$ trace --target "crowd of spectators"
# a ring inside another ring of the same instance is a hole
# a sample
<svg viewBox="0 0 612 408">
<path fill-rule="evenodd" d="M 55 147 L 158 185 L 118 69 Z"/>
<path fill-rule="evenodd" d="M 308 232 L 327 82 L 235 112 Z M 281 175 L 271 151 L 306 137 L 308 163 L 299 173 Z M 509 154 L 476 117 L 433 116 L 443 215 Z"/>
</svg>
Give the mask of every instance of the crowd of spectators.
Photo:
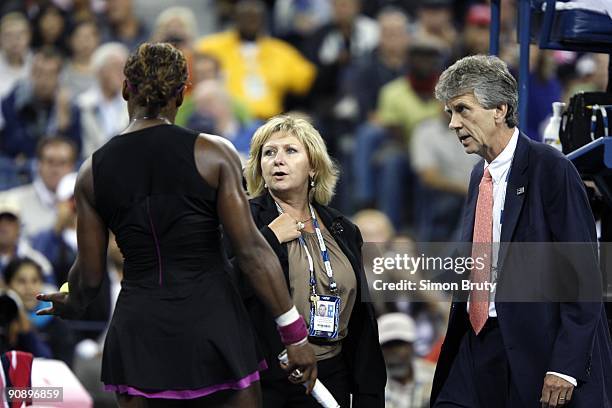
<svg viewBox="0 0 612 408">
<path fill-rule="evenodd" d="M 130 51 L 143 41 L 171 42 L 186 54 L 191 71 L 185 100 L 177 116 L 177 124 L 228 138 L 245 157 L 253 131 L 265 120 L 277 114 L 290 111 L 312 119 L 342 171 L 334 206 L 354 216 L 367 242 L 406 248 L 422 241 L 455 241 L 470 172 L 477 159 L 466 154 L 448 127 L 443 107 L 432 94 L 440 72 L 462 56 L 489 52 L 490 5 L 480 1 L 426 0 L 240 0 L 201 1 L 197 0 L 7 0 L 0 7 L 0 284 L 13 288 L 22 297 L 24 310 L 16 342 L 42 356 L 60 358 L 73 367 L 94 395 L 99 389 L 94 375 L 104 330 L 118 292 L 122 259 L 116 248 L 110 252 L 109 276 L 97 301 L 80 322 L 55 323 L 35 317 L 38 306 L 30 293 L 63 284 L 76 253 L 76 216 L 73 199 L 74 173 L 82 161 L 128 125 L 126 102 L 122 99 L 123 67 Z M 445 324 L 441 300 L 408 299 L 377 304 L 379 314 L 393 313 L 381 326 L 392 379 L 389 406 L 422 406 L 425 374 L 406 365 L 430 372 L 424 361 L 434 362 Z M 605 90 L 608 64 L 607 55 L 531 49 L 529 83 L 529 111 L 522 132 L 540 141 L 554 101 L 566 101 L 577 91 Z M 501 1 L 500 56 L 518 73 L 517 15 L 516 0 Z M 402 405 L 396 393 L 413 392 L 415 405 Z M 402 335 L 394 328 L 406 327 Z"/>
</svg>

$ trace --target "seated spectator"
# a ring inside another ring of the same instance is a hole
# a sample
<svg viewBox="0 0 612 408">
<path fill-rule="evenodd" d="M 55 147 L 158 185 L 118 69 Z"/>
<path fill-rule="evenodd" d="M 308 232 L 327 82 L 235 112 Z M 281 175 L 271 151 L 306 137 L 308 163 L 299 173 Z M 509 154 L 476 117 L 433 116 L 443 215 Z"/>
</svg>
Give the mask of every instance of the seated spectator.
<svg viewBox="0 0 612 408">
<path fill-rule="evenodd" d="M 400 128 L 402 140 L 409 141 L 414 127 L 424 119 L 436 116 L 440 113 L 441 107 L 433 97 L 433 90 L 442 68 L 443 57 L 439 43 L 422 37 L 413 39 L 408 51 L 408 66 L 406 75 L 391 82 L 384 86 L 379 96 L 377 111 L 377 118 L 383 126 Z"/>
<path fill-rule="evenodd" d="M 96 0 L 70 0 L 70 14 L 73 21 L 78 21 L 95 19 L 96 13 L 100 11 L 104 4 Z"/>
<path fill-rule="evenodd" d="M 16 292 L 20 297 L 31 324 L 39 335 L 41 340 L 51 349 L 52 357 L 63 361 L 71 367 L 74 350 L 74 337 L 66 322 L 54 316 L 37 316 L 36 311 L 49 306 L 49 302 L 41 302 L 36 299 L 36 295 L 43 292 L 43 276 L 41 267 L 34 261 L 28 258 L 16 258 L 6 266 L 4 273 L 8 288 Z"/>
<path fill-rule="evenodd" d="M 27 258 L 34 260 L 40 266 L 44 282 L 51 285 L 55 284 L 52 270 L 49 261 L 39 252 L 33 249 L 26 240 L 21 237 L 20 218 L 20 209 L 17 203 L 9 198 L 0 198 L 0 283 L 5 282 L 8 285 L 7 279 L 4 275 L 5 269 L 10 262 L 16 259 Z M 0 287 L 5 286 L 1 283 Z"/>
<path fill-rule="evenodd" d="M 74 198 L 74 190 L 77 173 L 69 173 L 62 178 L 58 185 L 56 193 L 56 205 L 57 211 L 56 222 L 53 228 L 45 230 L 31 238 L 32 247 L 43 254 L 51 263 L 58 286 L 67 281 L 68 273 L 76 258 L 77 252 L 76 225 L 76 208 Z"/>
<path fill-rule="evenodd" d="M 457 38 L 457 31 L 455 30 L 452 18 L 453 16 L 452 12 L 453 0 L 421 0 L 417 12 L 417 18 L 418 24 L 416 36 L 425 38 L 430 37 L 441 43 L 443 51 L 446 53 L 450 51 L 456 42 Z"/>
<path fill-rule="evenodd" d="M 31 38 L 29 22 L 24 15 L 18 12 L 11 12 L 2 16 L 0 20 L 0 79 L 0 101 L 14 88 L 17 81 L 26 78 L 31 69 L 32 55 L 29 47 Z M 30 178 L 28 163 L 23 161 L 17 162 L 11 158 L 6 156 L 4 150 L 0 148 L 0 191 L 25 183 Z M 4 118 L 0 108 L 0 136 L 4 123 Z M 0 147 L 2 143 L 0 138 Z"/>
<path fill-rule="evenodd" d="M 134 50 L 142 43 L 148 40 L 150 36 L 149 30 L 143 22 L 139 21 L 134 12 L 133 0 L 106 0 L 106 6 L 104 24 L 101 29 L 103 42 L 120 42 L 126 46 L 130 51 Z"/>
<path fill-rule="evenodd" d="M 186 92 L 188 95 L 191 91 L 190 83 L 194 83 L 192 74 L 193 70 L 193 52 L 194 42 L 198 34 L 198 26 L 196 17 L 194 12 L 190 7 L 177 6 L 167 8 L 158 15 L 155 24 L 155 28 L 150 41 L 155 42 L 165 42 L 170 43 L 182 51 L 186 58 L 188 66 L 189 77 Z"/>
<path fill-rule="evenodd" d="M 64 56 L 68 55 L 67 34 L 69 31 L 69 14 L 52 2 L 46 2 L 42 4 L 34 15 L 32 21 L 33 30 L 32 45 L 35 50 L 46 48 L 53 48 L 59 50 Z"/>
<path fill-rule="evenodd" d="M 191 8 L 179 6 L 173 6 L 165 9 L 156 19 L 154 31 L 151 38 L 152 42 L 167 42 L 172 44 L 185 53 L 190 54 L 195 40 L 198 33 L 198 29 L 196 17 Z"/>
<path fill-rule="evenodd" d="M 332 21 L 318 30 L 308 44 L 306 53 L 315 63 L 320 70 L 317 82 L 322 77 L 326 77 L 326 84 L 330 79 L 333 83 L 336 79 L 328 76 L 332 70 L 337 71 L 338 66 L 345 66 L 353 59 L 361 57 L 375 49 L 379 41 L 379 27 L 373 19 L 360 14 L 361 0 L 332 0 Z"/>
<path fill-rule="evenodd" d="M 407 53 L 410 40 L 408 17 L 399 9 L 393 8 L 385 8 L 379 14 L 377 19 L 380 30 L 380 40 L 377 48 L 373 51 L 352 64 L 349 91 L 356 99 L 359 109 L 358 122 L 375 121 L 376 105 L 381 88 L 391 81 L 406 74 L 407 68 Z"/>
<path fill-rule="evenodd" d="M 305 54 L 317 66 L 317 76 L 311 92 L 313 114 L 324 129 L 323 134 L 327 135 L 326 142 L 331 155 L 338 158 L 341 150 L 340 141 L 341 137 L 353 131 L 353 123 L 358 113 L 357 105 L 350 97 L 348 88 L 349 70 L 353 62 L 367 55 L 375 49 L 379 41 L 379 28 L 376 21 L 361 14 L 361 0 L 332 0 L 332 21 L 318 30 L 307 40 L 305 47 Z M 339 187 L 343 186 L 342 182 Z"/>
<path fill-rule="evenodd" d="M 92 64 L 92 56 L 100 42 L 100 38 L 96 22 L 92 19 L 76 21 L 72 26 L 68 41 L 70 53 L 70 57 L 63 70 L 60 79 L 61 87 L 68 90 L 71 96 L 74 98 L 78 97 L 95 83 L 95 76 Z"/>
<path fill-rule="evenodd" d="M 489 29 L 491 21 L 491 13 L 489 5 L 481 4 L 473 4 L 468 10 L 465 20 L 465 25 L 460 35 L 459 41 L 455 42 L 453 61 L 469 55 L 480 54 L 487 54 L 489 50 Z"/>
<path fill-rule="evenodd" d="M 332 14 L 332 8 L 329 0 L 278 0 L 274 2 L 273 16 L 274 14 L 274 35 L 290 43 L 300 50 L 304 46 L 304 41 L 318 29 L 330 21 Z"/>
<path fill-rule="evenodd" d="M 438 116 L 424 121 L 415 128 L 410 143 L 410 154 L 412 166 L 419 179 L 421 187 L 415 197 L 415 205 L 417 213 L 415 229 L 419 242 L 442 242 L 459 240 L 459 223 L 468 188 L 469 178 L 474 165 L 478 162 L 480 158 L 464 154 L 464 150 L 455 133 L 448 128 L 448 118 L 440 105 L 440 112 Z"/>
<path fill-rule="evenodd" d="M 413 345 L 417 338 L 416 325 L 412 318 L 403 313 L 390 313 L 378 317 L 379 340 L 381 345 L 387 370 L 387 383 L 385 391 L 385 408 L 424 408 L 429 407 L 429 402 L 435 368 L 435 364 L 415 356 Z"/>
<path fill-rule="evenodd" d="M 9 157 L 24 157 L 29 159 L 34 157 L 37 145 L 40 140 L 51 135 L 60 135 L 72 139 L 79 148 L 81 144 L 80 128 L 77 108 L 72 103 L 69 95 L 65 92 L 59 92 L 59 77 L 63 63 L 63 57 L 56 50 L 49 48 L 43 48 L 35 53 L 29 78 L 19 81 L 11 92 L 2 100 L 1 107 L 4 120 L 4 126 L 1 132 L 2 150 Z"/>
<path fill-rule="evenodd" d="M 366 209 L 358 212 L 352 217 L 353 222 L 359 227 L 364 243 L 374 243 L 382 245 L 382 249 L 386 249 L 386 246 L 390 244 L 395 235 L 394 229 L 388 217 L 383 213 L 379 211 L 371 209 Z"/>
<path fill-rule="evenodd" d="M 207 80 L 214 80 L 221 81 L 227 90 L 226 79 L 222 72 L 219 60 L 212 55 L 206 53 L 196 52 L 193 57 L 191 74 L 192 86 L 195 89 L 200 82 Z M 188 93 L 184 97 L 183 103 L 177 113 L 175 120 L 175 124 L 182 126 L 186 126 L 189 119 L 194 112 L 195 106 L 192 93 Z M 245 103 L 230 95 L 233 113 L 242 125 L 251 121 L 252 117 Z"/>
<path fill-rule="evenodd" d="M 353 159 L 353 174 L 355 178 L 355 190 L 356 200 L 361 207 L 378 206 L 392 221 L 398 231 L 413 219 L 410 209 L 413 203 L 406 199 L 413 196 L 416 183 L 409 161 L 408 152 L 411 137 L 414 127 L 424 120 L 439 115 L 442 108 L 433 97 L 433 90 L 442 67 L 442 55 L 439 43 L 425 38 L 415 38 L 409 48 L 408 61 L 408 74 L 394 80 L 383 86 L 379 95 L 376 116 L 376 123 L 368 123 L 358 129 L 355 136 L 355 151 Z"/>
<path fill-rule="evenodd" d="M 214 80 L 222 80 L 221 68 L 219 60 L 215 57 L 207 53 L 195 52 L 192 56 L 189 75 L 191 83 L 188 87 L 190 92 L 185 92 L 183 102 L 177 112 L 175 119 L 175 124 L 185 127 L 194 110 L 195 106 L 192 96 L 192 92 L 200 82 L 211 79 Z"/>
<path fill-rule="evenodd" d="M 391 222 L 387 216 L 380 211 L 372 209 L 359 210 L 351 219 L 356 224 L 360 231 L 363 239 L 362 254 L 364 270 L 368 282 L 372 282 L 379 278 L 373 272 L 374 259 L 384 256 L 390 248 L 395 237 L 395 231 Z M 371 301 L 377 315 L 379 315 L 387 311 L 388 303 L 385 294 L 377 291 L 372 291 L 371 296 Z M 388 279 L 386 275 L 384 279 Z"/>
<path fill-rule="evenodd" d="M 52 352 L 48 345 L 43 342 L 30 321 L 30 320 L 19 295 L 12 290 L 0 288 L 0 353 L 12 350 L 28 352 L 37 357 L 52 358 Z"/>
<path fill-rule="evenodd" d="M 236 7 L 236 28 L 220 33 L 205 37 L 196 44 L 196 51 L 211 54 L 219 60 L 227 81 L 226 85 L 231 95 L 245 103 L 252 114 L 259 119 L 266 119 L 284 111 L 284 99 L 290 94 L 303 95 L 308 92 L 315 77 L 316 68 L 294 48 L 284 41 L 273 38 L 265 34 L 265 6 L 261 0 L 241 0 Z"/>
<path fill-rule="evenodd" d="M 210 79 L 217 79 L 225 81 L 226 79 L 221 69 L 220 61 L 213 55 L 202 52 L 198 52 L 194 54 L 194 59 L 192 69 L 192 80 L 194 85 L 197 85 L 199 82 Z"/>
<path fill-rule="evenodd" d="M 219 80 L 207 80 L 199 83 L 194 90 L 193 97 L 195 104 L 195 109 L 187 124 L 189 128 L 197 131 L 219 135 L 231 141 L 234 146 L 243 160 L 248 157 L 251 139 L 254 133 L 261 124 L 259 121 L 250 121 L 242 124 L 233 111 L 231 98 Z"/>
<path fill-rule="evenodd" d="M 115 42 L 103 44 L 94 52 L 91 63 L 96 79 L 95 84 L 77 99 L 77 105 L 80 111 L 80 120 L 82 128 L 82 157 L 88 157 L 111 138 L 127 127 L 129 120 L 127 104 L 122 95 L 122 90 L 124 78 L 123 70 L 128 56 L 128 50 L 123 44 Z"/>
<path fill-rule="evenodd" d="M 31 35 L 29 23 L 25 16 L 17 12 L 15 12 L 4 15 L 0 21 L 0 79 L 0 99 L 9 93 L 18 80 L 26 78 L 30 69 L 32 57 L 30 50 L 30 45 Z M 0 118 L 0 128 L 2 127 Z"/>
<path fill-rule="evenodd" d="M 465 40 L 469 54 L 486 54 L 489 50 L 489 32 L 491 21 L 491 9 L 489 5 L 483 4 L 473 4 L 468 10 L 463 31 L 463 36 Z"/>
<path fill-rule="evenodd" d="M 0 198 L 11 197 L 22 211 L 23 233 L 25 237 L 29 238 L 42 231 L 54 227 L 56 220 L 56 191 L 61 178 L 74 170 L 77 158 L 77 149 L 71 140 L 59 137 L 42 139 L 37 151 L 37 173 L 32 183 L 11 189 L 0 193 Z"/>
<path fill-rule="evenodd" d="M 331 21 L 321 27 L 305 41 L 304 48 L 305 55 L 314 63 L 317 69 L 317 75 L 309 96 L 310 107 L 315 121 L 322 130 L 329 153 L 338 162 L 341 176 L 336 196 L 334 197 L 333 206 L 347 212 L 353 211 L 351 203 L 351 177 L 350 167 L 353 139 L 353 133 L 360 114 L 358 105 L 353 93 L 351 78 L 353 64 L 373 51 L 377 46 L 379 39 L 379 28 L 377 22 L 361 13 L 362 0 L 331 0 L 332 12 Z M 359 84 L 360 89 L 365 84 Z"/>
</svg>

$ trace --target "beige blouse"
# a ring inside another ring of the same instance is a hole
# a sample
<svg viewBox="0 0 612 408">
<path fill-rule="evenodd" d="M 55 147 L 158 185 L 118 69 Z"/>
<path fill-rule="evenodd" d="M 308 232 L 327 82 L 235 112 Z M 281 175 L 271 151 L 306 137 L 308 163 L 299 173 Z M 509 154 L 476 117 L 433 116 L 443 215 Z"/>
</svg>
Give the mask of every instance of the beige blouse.
<svg viewBox="0 0 612 408">
<path fill-rule="evenodd" d="M 357 290 L 357 283 L 354 271 L 349 261 L 328 230 L 322 230 L 323 239 L 328 251 L 334 277 L 336 281 L 340 298 L 340 312 L 338 334 L 338 338 L 328 340 L 328 344 L 322 345 L 312 345 L 318 360 L 328 359 L 337 356 L 341 351 L 341 341 L 348 333 L 348 324 L 355 301 Z M 295 240 L 288 242 L 289 277 L 291 294 L 295 305 L 300 314 L 306 319 L 306 325 L 310 325 L 310 291 L 308 261 L 306 253 L 299 240 Z M 318 295 L 332 295 L 329 286 L 329 279 L 325 270 L 316 233 L 302 232 L 305 241 L 314 263 L 315 276 L 317 281 L 316 290 Z"/>
</svg>

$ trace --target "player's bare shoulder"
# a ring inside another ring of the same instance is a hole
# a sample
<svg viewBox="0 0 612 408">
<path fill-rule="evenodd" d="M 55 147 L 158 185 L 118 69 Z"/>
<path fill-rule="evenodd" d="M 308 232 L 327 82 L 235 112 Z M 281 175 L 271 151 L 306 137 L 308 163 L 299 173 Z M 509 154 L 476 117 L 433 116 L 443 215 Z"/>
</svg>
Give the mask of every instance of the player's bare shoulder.
<svg viewBox="0 0 612 408">
<path fill-rule="evenodd" d="M 217 187 L 219 183 L 219 174 L 225 169 L 237 166 L 240 168 L 240 160 L 237 151 L 230 141 L 222 137 L 210 134 L 200 133 L 196 141 L 194 154 L 197 168 L 201 176 L 213 187 Z"/>
<path fill-rule="evenodd" d="M 75 187 L 75 196 L 79 198 L 83 198 L 93 205 L 95 197 L 94 190 L 93 168 L 92 163 L 92 158 L 90 155 L 83 163 L 79 169 L 77 176 Z"/>
</svg>

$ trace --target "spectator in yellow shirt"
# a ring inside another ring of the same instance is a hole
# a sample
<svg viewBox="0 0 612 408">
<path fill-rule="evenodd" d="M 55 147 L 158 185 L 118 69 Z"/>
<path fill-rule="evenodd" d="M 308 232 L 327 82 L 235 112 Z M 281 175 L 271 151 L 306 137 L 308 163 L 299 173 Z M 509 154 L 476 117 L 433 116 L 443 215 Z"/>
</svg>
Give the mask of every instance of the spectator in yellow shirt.
<svg viewBox="0 0 612 408">
<path fill-rule="evenodd" d="M 294 48 L 284 41 L 270 37 L 265 32 L 265 7 L 260 0 L 242 0 L 236 5 L 235 28 L 224 32 L 204 37 L 196 46 L 196 51 L 210 54 L 218 58 L 226 75 L 228 90 L 232 96 L 245 102 L 252 114 L 258 119 L 266 119 L 284 111 L 283 101 L 287 94 L 305 95 L 309 90 L 316 75 L 316 67 L 307 60 Z"/>
</svg>

